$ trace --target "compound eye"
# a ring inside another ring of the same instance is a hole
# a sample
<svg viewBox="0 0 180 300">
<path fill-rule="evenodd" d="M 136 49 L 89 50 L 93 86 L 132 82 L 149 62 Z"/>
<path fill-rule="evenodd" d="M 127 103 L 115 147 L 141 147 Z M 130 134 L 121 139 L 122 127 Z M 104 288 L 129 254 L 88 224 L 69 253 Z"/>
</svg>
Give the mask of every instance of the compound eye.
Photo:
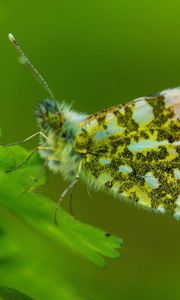
<svg viewBox="0 0 180 300">
<path fill-rule="evenodd" d="M 62 114 L 60 110 L 56 101 L 55 100 L 47 99 L 42 102 L 43 103 L 38 104 L 36 111 L 37 120 L 40 126 L 43 130 L 47 131 L 50 129 L 56 130 L 60 130 L 64 122 L 64 119 Z"/>
<path fill-rule="evenodd" d="M 62 127 L 63 121 L 62 117 L 59 112 L 53 113 L 54 112 L 49 112 L 48 115 L 48 122 L 50 127 L 56 130 L 59 129 L 60 129 L 61 125 Z"/>
</svg>

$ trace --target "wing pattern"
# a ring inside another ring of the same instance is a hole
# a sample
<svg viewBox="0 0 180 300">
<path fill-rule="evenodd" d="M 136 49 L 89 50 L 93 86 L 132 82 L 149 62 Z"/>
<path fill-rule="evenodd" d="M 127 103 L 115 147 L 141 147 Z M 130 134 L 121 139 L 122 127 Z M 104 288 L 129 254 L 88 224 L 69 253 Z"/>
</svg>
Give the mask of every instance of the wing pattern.
<svg viewBox="0 0 180 300">
<path fill-rule="evenodd" d="M 81 124 L 82 129 L 76 140 L 76 150 L 83 158 L 83 171 L 86 179 L 91 178 L 93 183 L 98 187 L 106 187 L 116 194 L 125 197 L 138 204 L 162 212 L 166 211 L 180 218 L 180 88 L 164 91 L 155 96 L 140 98 L 125 104 L 119 105 L 103 111 L 91 115 Z"/>
</svg>

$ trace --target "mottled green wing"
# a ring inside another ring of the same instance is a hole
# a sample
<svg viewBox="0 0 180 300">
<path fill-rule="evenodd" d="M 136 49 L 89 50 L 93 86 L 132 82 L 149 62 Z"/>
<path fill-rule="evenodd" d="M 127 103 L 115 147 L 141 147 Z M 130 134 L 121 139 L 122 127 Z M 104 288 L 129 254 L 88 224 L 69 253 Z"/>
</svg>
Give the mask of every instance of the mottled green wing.
<svg viewBox="0 0 180 300">
<path fill-rule="evenodd" d="M 170 90 L 166 90 L 155 96 L 149 97 L 144 97 L 122 105 L 116 106 L 90 116 L 82 124 L 82 129 L 76 140 L 76 150 L 83 156 L 82 173 L 88 184 L 93 184 L 97 187 L 106 187 L 116 194 L 125 197 L 138 204 L 162 212 L 166 211 L 180 218 L 180 88 Z"/>
</svg>

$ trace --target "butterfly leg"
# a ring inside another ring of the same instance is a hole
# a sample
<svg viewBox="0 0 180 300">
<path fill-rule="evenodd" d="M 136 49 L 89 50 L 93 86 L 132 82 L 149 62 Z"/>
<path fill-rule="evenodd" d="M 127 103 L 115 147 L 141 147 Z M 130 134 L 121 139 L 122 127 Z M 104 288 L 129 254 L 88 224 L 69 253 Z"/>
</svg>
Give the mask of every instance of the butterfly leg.
<svg viewBox="0 0 180 300">
<path fill-rule="evenodd" d="M 73 189 L 70 193 L 68 199 L 69 197 L 69 209 L 70 213 L 74 216 L 74 212 L 72 206 L 72 201 L 73 197 L 72 199 L 73 191 Z"/>
<path fill-rule="evenodd" d="M 70 193 L 70 196 L 75 186 L 79 180 L 79 175 L 76 175 L 75 179 L 72 182 L 62 193 L 60 196 L 60 197 L 55 208 L 54 215 L 54 221 L 55 225 L 58 225 L 57 217 L 57 213 L 63 199 Z"/>
<path fill-rule="evenodd" d="M 14 172 L 22 167 L 27 163 L 28 163 L 28 162 L 32 157 L 36 152 L 37 154 L 38 148 L 37 148 L 33 150 L 25 160 L 15 167 L 11 169 L 6 170 L 5 172 L 7 173 Z"/>
<path fill-rule="evenodd" d="M 53 151 L 55 149 L 51 147 L 47 147 L 39 146 L 33 150 L 25 160 L 15 167 L 11 169 L 4 171 L 7 173 L 14 172 L 22 167 L 31 159 L 34 154 L 35 154 L 40 150 L 49 150 Z"/>
<path fill-rule="evenodd" d="M 47 141 L 48 138 L 43 132 L 39 131 L 32 135 L 27 138 L 26 138 L 23 140 L 17 142 L 11 143 L 6 144 L 0 143 L 0 146 L 13 146 L 25 143 L 37 136 L 39 136 L 37 135 L 41 136 Z"/>
<path fill-rule="evenodd" d="M 7 144 L 4 144 L 0 143 L 0 146 L 4 146 L 2 147 L 8 146 L 6 147 L 14 146 L 25 143 L 26 142 L 32 139 L 38 135 L 42 136 L 45 140 L 47 140 L 47 136 L 43 133 L 40 131 L 36 133 L 21 141 L 16 142 Z M 14 168 L 7 170 L 6 171 L 7 173 L 16 171 L 18 169 L 24 166 L 31 158 L 34 154 L 40 150 L 40 147 L 38 147 L 34 149 L 30 154 L 24 161 Z M 46 142 L 42 142 L 42 144 L 40 145 L 42 145 Z"/>
</svg>

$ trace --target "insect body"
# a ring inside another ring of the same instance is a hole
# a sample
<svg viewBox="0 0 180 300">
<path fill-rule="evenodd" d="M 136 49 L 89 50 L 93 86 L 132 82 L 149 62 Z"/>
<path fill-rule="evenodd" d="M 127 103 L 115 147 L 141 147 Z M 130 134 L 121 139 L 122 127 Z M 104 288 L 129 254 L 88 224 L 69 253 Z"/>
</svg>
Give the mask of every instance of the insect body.
<svg viewBox="0 0 180 300">
<path fill-rule="evenodd" d="M 125 104 L 119 105 L 88 116 L 74 112 L 66 104 L 61 104 L 53 100 L 46 100 L 38 105 L 36 113 L 38 123 L 42 132 L 47 136 L 46 141 L 42 138 L 45 143 L 40 150 L 40 155 L 47 160 L 47 164 L 50 169 L 56 172 L 61 172 L 65 179 L 72 181 L 78 176 L 86 181 L 87 184 L 99 189 L 109 190 L 114 194 L 146 208 L 150 208 L 156 211 L 163 212 L 168 212 L 176 217 L 180 217 L 180 88 L 164 91 L 155 96 L 140 98 Z"/>
</svg>

